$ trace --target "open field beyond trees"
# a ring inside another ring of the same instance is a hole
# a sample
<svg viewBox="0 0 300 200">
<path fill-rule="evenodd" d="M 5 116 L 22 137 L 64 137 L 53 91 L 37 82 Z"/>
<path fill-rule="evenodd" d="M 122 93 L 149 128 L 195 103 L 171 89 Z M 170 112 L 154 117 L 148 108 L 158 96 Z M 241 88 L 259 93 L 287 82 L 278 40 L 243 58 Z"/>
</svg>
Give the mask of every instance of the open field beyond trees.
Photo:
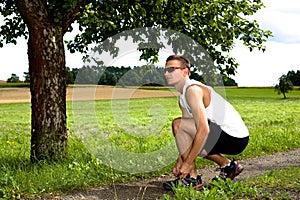
<svg viewBox="0 0 300 200">
<path fill-rule="evenodd" d="M 245 170 L 239 179 L 235 182 L 217 185 L 214 189 L 208 189 L 202 192 L 182 189 L 176 194 L 164 193 L 159 184 L 167 177 L 173 178 L 169 175 L 176 156 L 176 151 L 170 125 L 173 118 L 180 116 L 180 111 L 177 105 L 177 94 L 167 88 L 144 88 L 136 90 L 132 88 L 121 88 L 117 91 L 112 87 L 98 86 L 96 90 L 89 87 L 80 87 L 75 96 L 69 88 L 67 96 L 67 108 L 69 135 L 68 155 L 65 161 L 54 163 L 42 162 L 34 165 L 30 164 L 30 114 L 31 110 L 29 88 L 0 88 L 0 143 L 1 147 L 0 156 L 1 161 L 0 170 L 0 198 L 6 199 L 37 198 L 75 199 L 73 195 L 85 190 L 89 191 L 98 190 L 99 194 L 92 196 L 86 196 L 92 199 L 109 199 L 120 199 L 132 197 L 131 199 L 168 199 L 189 197 L 189 199 L 295 199 L 299 198 L 300 188 L 300 165 L 278 169 L 282 161 L 288 165 L 289 159 L 284 152 L 290 151 L 296 154 L 291 159 L 299 154 L 300 142 L 300 90 L 295 90 L 287 94 L 288 99 L 283 99 L 271 88 L 229 88 L 225 90 L 226 97 L 240 113 L 250 131 L 250 143 L 244 152 L 235 158 L 246 164 L 250 164 L 249 168 L 260 164 L 265 160 L 269 171 L 261 175 Z M 143 191 L 132 191 L 133 187 L 127 182 L 155 179 L 159 186 L 147 197 L 147 187 L 143 187 Z M 135 153 L 140 158 L 146 157 L 142 165 L 139 160 L 128 160 L 125 154 L 116 154 L 112 145 L 123 152 Z M 210 162 L 198 158 L 197 163 L 198 168 L 210 167 L 217 168 Z M 160 156 L 151 156 L 153 152 L 157 152 L 166 147 L 167 151 L 161 152 Z M 105 196 L 105 188 L 113 188 L 109 196 Z M 92 92 L 97 101 L 88 101 Z M 271 155 L 272 159 L 266 159 L 259 157 Z M 211 177 L 207 177 L 204 181 L 209 181 Z M 83 196 L 77 195 L 77 200 Z M 105 96 L 104 90 L 108 91 Z"/>
<path fill-rule="evenodd" d="M 118 93 L 121 99 L 123 93 L 125 94 L 124 98 L 128 98 L 127 94 L 130 94 L 130 98 L 139 98 L 162 97 L 168 97 L 176 95 L 172 91 L 168 89 L 160 90 L 151 90 L 147 87 L 139 88 L 130 87 L 126 88 L 116 88 L 112 86 L 103 86 L 87 85 L 78 86 L 74 87 L 71 86 L 67 88 L 67 92 L 66 97 L 67 101 L 77 100 L 109 100 L 113 98 Z M 0 87 L 0 103 L 23 103 L 30 102 L 30 91 L 29 87 Z M 74 96 L 74 90 L 77 93 Z"/>
</svg>

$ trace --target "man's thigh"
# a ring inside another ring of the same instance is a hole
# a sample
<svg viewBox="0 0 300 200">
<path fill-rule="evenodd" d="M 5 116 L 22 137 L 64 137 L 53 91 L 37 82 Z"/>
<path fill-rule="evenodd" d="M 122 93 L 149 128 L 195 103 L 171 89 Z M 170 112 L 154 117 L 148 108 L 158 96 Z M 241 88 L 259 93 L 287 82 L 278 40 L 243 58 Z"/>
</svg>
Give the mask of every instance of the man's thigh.
<svg viewBox="0 0 300 200">
<path fill-rule="evenodd" d="M 175 136 L 178 149 L 181 154 L 185 153 L 191 145 L 194 139 L 196 132 L 196 128 L 195 123 L 193 118 L 180 118 L 180 124 L 178 128 L 178 131 Z"/>
<path fill-rule="evenodd" d="M 182 133 L 189 135 L 192 138 L 194 138 L 196 133 L 196 127 L 195 122 L 193 118 L 180 118 L 180 121 L 179 132 Z"/>
</svg>

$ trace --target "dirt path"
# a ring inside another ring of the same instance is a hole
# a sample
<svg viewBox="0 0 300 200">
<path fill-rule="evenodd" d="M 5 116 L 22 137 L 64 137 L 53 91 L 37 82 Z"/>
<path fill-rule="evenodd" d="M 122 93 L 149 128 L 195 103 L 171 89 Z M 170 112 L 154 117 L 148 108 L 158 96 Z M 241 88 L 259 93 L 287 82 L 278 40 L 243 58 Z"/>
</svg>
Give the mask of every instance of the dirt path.
<svg viewBox="0 0 300 200">
<path fill-rule="evenodd" d="M 140 182 L 111 185 L 105 187 L 95 188 L 91 190 L 78 192 L 71 195 L 61 197 L 57 197 L 54 199 L 69 200 L 80 200 L 84 199 L 93 200 L 104 199 L 111 200 L 115 199 L 122 200 L 146 200 L 161 199 L 165 193 L 172 195 L 173 194 L 165 191 L 162 186 L 163 182 L 175 178 L 171 176 L 166 176 L 152 179 L 139 181 Z M 300 166 L 300 148 L 286 152 L 275 153 L 271 155 L 263 156 L 242 160 L 240 162 L 245 168 L 243 172 L 235 180 L 243 180 L 261 175 L 270 170 L 286 168 L 293 166 Z M 211 166 L 203 169 L 199 170 L 199 172 L 202 176 L 204 182 L 208 182 L 214 176 L 215 172 L 216 166 Z"/>
</svg>

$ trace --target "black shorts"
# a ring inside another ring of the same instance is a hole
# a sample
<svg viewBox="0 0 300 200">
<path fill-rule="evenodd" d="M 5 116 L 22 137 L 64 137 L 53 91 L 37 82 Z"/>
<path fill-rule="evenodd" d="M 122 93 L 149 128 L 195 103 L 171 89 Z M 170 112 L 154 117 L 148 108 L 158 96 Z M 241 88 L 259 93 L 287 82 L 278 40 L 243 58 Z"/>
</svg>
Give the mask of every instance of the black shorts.
<svg viewBox="0 0 300 200">
<path fill-rule="evenodd" d="M 249 141 L 249 136 L 242 138 L 237 138 L 230 135 L 223 131 L 217 124 L 210 122 L 209 123 L 210 131 L 206 142 L 203 149 L 209 154 L 207 155 L 217 154 L 221 154 L 236 155 L 242 152 L 246 147 Z"/>
</svg>

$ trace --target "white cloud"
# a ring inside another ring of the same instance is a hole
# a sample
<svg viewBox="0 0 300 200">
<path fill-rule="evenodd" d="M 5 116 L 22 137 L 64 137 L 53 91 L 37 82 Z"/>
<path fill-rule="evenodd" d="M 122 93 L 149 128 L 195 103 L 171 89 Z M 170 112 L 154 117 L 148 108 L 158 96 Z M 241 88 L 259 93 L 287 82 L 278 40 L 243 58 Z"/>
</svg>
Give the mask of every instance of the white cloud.
<svg viewBox="0 0 300 200">
<path fill-rule="evenodd" d="M 300 8 L 300 4 L 299 0 L 263 0 L 263 2 L 267 9 L 273 10 L 276 11 L 291 13 L 299 13 Z"/>
<path fill-rule="evenodd" d="M 234 78 L 239 85 L 240 86 L 272 86 L 278 83 L 278 79 L 281 75 L 286 73 L 291 70 L 300 70 L 300 61 L 298 57 L 300 50 L 300 44 L 287 44 L 271 41 L 267 43 L 267 49 L 265 52 L 257 51 L 249 52 L 249 50 L 245 47 L 240 44 L 232 51 L 232 55 L 236 58 L 240 65 L 238 72 Z"/>
<path fill-rule="evenodd" d="M 256 19 L 259 23 L 262 28 L 270 30 L 273 32 L 274 37 L 269 40 L 287 43 L 300 43 L 300 28 L 299 24 L 300 14 L 300 1 L 296 0 L 263 0 L 266 7 L 258 11 L 252 18 Z"/>
<path fill-rule="evenodd" d="M 286 73 L 291 70 L 300 70 L 300 60 L 298 57 L 300 50 L 300 26 L 298 26 L 300 17 L 300 1 L 296 0 L 264 0 L 265 8 L 258 11 L 251 19 L 256 19 L 260 25 L 261 28 L 272 31 L 274 36 L 265 44 L 267 48 L 266 52 L 255 51 L 251 52 L 245 47 L 239 43 L 237 44 L 236 48 L 232 51 L 231 55 L 236 58 L 240 64 L 237 75 L 234 78 L 239 85 L 240 86 L 272 86 L 278 82 L 278 79 L 281 75 Z"/>
</svg>

